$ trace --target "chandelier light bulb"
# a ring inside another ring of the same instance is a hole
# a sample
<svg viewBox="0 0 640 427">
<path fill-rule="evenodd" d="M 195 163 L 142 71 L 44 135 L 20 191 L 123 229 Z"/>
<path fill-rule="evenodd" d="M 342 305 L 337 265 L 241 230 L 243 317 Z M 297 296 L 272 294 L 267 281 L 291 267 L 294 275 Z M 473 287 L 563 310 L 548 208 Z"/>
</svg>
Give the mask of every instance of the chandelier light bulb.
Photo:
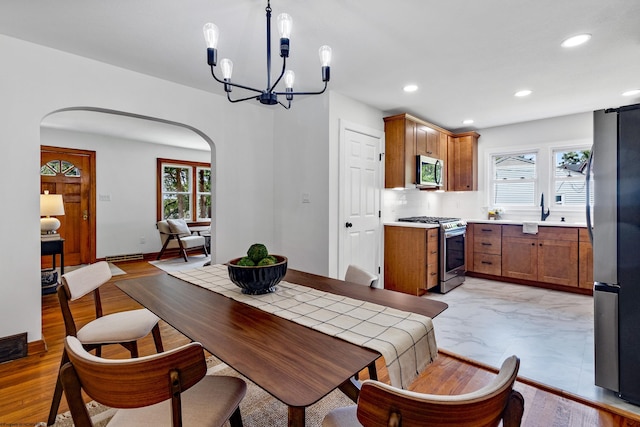
<svg viewBox="0 0 640 427">
<path fill-rule="evenodd" d="M 286 13 L 281 13 L 277 18 L 277 24 L 281 39 L 282 38 L 289 39 L 291 34 L 292 26 L 292 20 L 291 16 Z"/>
<path fill-rule="evenodd" d="M 214 24 L 210 23 L 204 24 L 203 30 L 206 43 L 208 48 L 216 49 L 218 43 L 219 31 L 218 27 Z"/>
<path fill-rule="evenodd" d="M 230 59 L 226 58 L 225 58 L 220 61 L 220 66 L 223 77 L 223 79 L 228 80 L 230 80 L 232 75 L 233 67 L 233 63 Z"/>
<path fill-rule="evenodd" d="M 284 79 L 285 87 L 288 88 L 292 89 L 294 84 L 295 78 L 295 73 L 291 70 L 287 70 L 284 75 Z"/>
<path fill-rule="evenodd" d="M 322 67 L 326 67 L 330 66 L 331 61 L 332 51 L 330 47 L 326 45 L 324 45 L 320 47 L 319 51 L 319 55 Z"/>
</svg>

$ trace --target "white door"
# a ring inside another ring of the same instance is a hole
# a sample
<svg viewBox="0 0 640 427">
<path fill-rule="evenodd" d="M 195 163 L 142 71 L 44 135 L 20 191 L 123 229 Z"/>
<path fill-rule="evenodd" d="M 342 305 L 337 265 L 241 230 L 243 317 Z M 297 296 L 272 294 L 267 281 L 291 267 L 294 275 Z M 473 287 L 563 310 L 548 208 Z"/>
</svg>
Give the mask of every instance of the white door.
<svg viewBox="0 0 640 427">
<path fill-rule="evenodd" d="M 343 278 L 349 264 L 354 264 L 380 277 L 379 283 L 382 284 L 381 271 L 382 220 L 381 212 L 382 170 L 381 148 L 383 144 L 383 132 L 341 123 L 341 166 L 340 189 L 340 225 L 339 277 Z"/>
</svg>

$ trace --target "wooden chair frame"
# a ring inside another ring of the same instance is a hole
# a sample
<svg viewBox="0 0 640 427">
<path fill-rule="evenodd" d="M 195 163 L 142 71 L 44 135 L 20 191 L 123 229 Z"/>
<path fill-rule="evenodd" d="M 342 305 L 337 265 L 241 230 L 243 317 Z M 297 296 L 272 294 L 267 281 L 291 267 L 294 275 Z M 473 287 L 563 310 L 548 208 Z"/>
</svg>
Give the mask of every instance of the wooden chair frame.
<svg viewBox="0 0 640 427">
<path fill-rule="evenodd" d="M 186 262 L 188 262 L 188 258 L 187 251 L 192 250 L 203 250 L 206 257 L 209 255 L 206 245 L 206 240 L 203 235 L 198 237 L 203 237 L 205 243 L 201 246 L 197 246 L 192 248 L 186 248 L 181 239 L 181 233 L 168 233 L 158 230 L 161 235 L 165 235 L 167 237 L 156 259 L 156 260 L 160 260 L 170 242 L 173 240 L 177 241 L 179 246 L 177 249 L 180 253 Z"/>
<path fill-rule="evenodd" d="M 65 327 L 65 334 L 68 336 L 77 336 L 77 327 L 69 304 L 72 298 L 72 294 L 67 284 L 63 282 L 57 289 L 57 294 L 61 309 Z M 56 384 L 47 423 L 48 426 L 55 424 L 55 420 L 62 396 L 63 390 L 59 373 Z M 99 286 L 92 291 L 96 315 L 96 319 L 103 316 Z M 159 322 L 152 329 L 152 334 L 157 352 L 160 353 L 164 351 L 160 332 Z M 133 359 L 139 357 L 137 341 L 129 341 L 116 343 L 121 345 L 129 351 Z M 103 345 L 108 345 L 113 343 L 98 343 L 96 344 L 83 344 L 84 348 L 88 351 L 95 350 L 97 356 L 101 356 L 101 350 Z M 69 360 L 65 351 L 63 350 L 60 366 L 62 368 Z"/>
</svg>

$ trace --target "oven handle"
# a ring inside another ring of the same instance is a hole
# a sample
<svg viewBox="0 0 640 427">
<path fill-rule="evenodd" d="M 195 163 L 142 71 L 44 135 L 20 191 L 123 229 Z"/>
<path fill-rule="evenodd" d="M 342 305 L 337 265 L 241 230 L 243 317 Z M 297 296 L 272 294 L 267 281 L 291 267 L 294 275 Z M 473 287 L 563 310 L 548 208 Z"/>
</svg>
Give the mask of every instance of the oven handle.
<svg viewBox="0 0 640 427">
<path fill-rule="evenodd" d="M 447 231 L 444 233 L 444 237 L 446 238 L 453 237 L 466 234 L 466 228 L 465 228 L 463 229 L 462 229 Z"/>
</svg>

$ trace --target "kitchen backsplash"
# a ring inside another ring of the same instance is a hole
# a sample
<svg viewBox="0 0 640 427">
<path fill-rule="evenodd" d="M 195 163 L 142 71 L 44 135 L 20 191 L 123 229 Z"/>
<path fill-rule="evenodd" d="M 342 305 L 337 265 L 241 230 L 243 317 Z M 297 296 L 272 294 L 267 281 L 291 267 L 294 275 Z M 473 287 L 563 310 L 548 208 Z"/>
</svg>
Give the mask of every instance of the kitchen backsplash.
<svg viewBox="0 0 640 427">
<path fill-rule="evenodd" d="M 487 220 L 489 208 L 486 204 L 485 192 L 444 192 L 422 191 L 415 189 L 384 189 L 383 194 L 383 201 L 382 212 L 384 221 L 394 221 L 401 217 L 422 216 L 439 216 L 458 217 L 468 220 Z M 564 217 L 566 222 L 585 223 L 585 212 L 584 208 L 572 211 L 556 209 L 552 206 L 544 207 L 550 209 L 550 215 L 546 220 L 550 222 L 560 221 Z M 504 211 L 501 215 L 501 219 L 521 221 L 540 221 L 540 209 L 511 209 L 504 207 Z"/>
</svg>

